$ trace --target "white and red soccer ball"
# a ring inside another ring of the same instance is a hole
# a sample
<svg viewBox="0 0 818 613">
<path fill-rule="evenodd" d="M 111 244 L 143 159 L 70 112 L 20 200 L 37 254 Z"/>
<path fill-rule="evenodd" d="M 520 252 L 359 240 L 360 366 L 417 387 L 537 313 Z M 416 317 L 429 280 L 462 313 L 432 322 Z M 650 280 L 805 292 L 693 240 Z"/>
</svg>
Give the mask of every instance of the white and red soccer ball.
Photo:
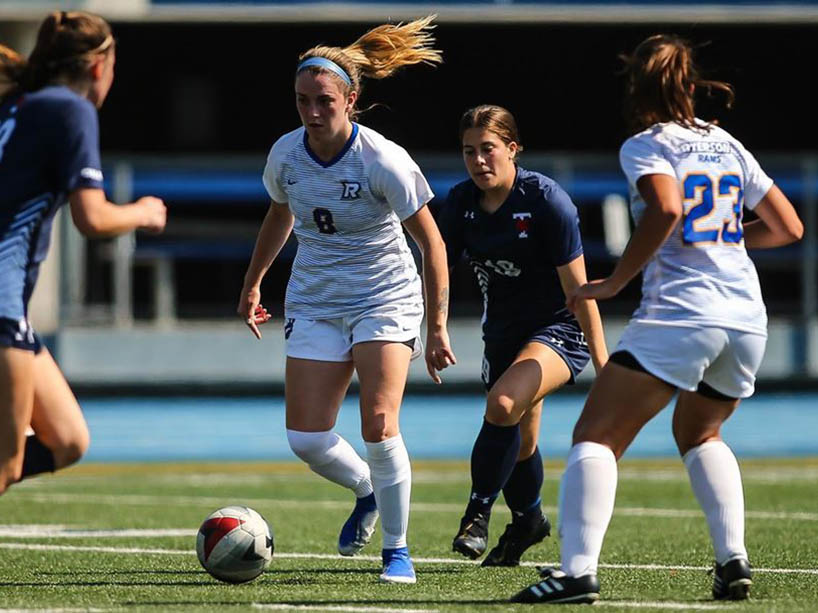
<svg viewBox="0 0 818 613">
<path fill-rule="evenodd" d="M 270 527 L 261 515 L 252 509 L 242 506 L 229 506 L 217 510 L 206 518 L 198 531 L 196 546 L 198 559 L 205 570 L 217 579 L 231 583 L 240 583 L 252 580 L 259 576 L 270 564 L 274 550 L 273 537 Z"/>
</svg>

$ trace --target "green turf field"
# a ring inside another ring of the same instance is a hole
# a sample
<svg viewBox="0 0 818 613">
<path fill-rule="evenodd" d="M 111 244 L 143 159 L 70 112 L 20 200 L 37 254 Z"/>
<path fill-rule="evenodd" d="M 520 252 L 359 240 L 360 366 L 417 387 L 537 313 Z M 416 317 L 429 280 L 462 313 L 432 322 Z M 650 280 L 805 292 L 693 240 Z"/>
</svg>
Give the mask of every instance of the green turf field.
<svg viewBox="0 0 818 613">
<path fill-rule="evenodd" d="M 351 494 L 318 478 L 297 464 L 197 464 L 87 465 L 15 486 L 0 501 L 0 610 L 113 611 L 348 611 L 359 613 L 410 611 L 531 611 L 531 605 L 510 605 L 505 599 L 537 578 L 532 564 L 558 561 L 558 539 L 548 539 L 524 556 L 530 564 L 514 569 L 482 569 L 449 551 L 468 491 L 467 464 L 460 462 L 416 462 L 409 541 L 418 573 L 418 585 L 398 586 L 377 584 L 379 542 L 372 542 L 363 558 L 345 559 L 335 554 L 335 538 L 352 505 Z M 705 525 L 679 461 L 622 461 L 617 506 L 603 551 L 600 572 L 603 599 L 595 606 L 613 610 L 666 611 L 671 610 L 816 611 L 818 602 L 818 459 L 742 461 L 747 502 L 747 541 L 756 573 L 750 602 L 718 604 L 709 599 L 711 551 Z M 270 569 L 256 581 L 238 586 L 217 583 L 200 568 L 194 552 L 195 530 L 208 512 L 228 504 L 247 504 L 263 514 L 274 529 L 276 552 Z M 548 463 L 543 498 L 553 521 L 561 465 Z M 492 547 L 509 517 L 501 501 L 496 507 L 491 528 Z"/>
</svg>

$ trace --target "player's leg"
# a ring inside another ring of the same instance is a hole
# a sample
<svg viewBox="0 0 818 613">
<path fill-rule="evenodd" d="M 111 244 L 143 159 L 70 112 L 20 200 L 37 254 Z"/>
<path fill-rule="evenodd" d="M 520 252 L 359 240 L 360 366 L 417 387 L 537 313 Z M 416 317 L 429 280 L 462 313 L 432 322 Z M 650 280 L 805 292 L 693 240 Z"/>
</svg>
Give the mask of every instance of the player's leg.
<svg viewBox="0 0 818 613">
<path fill-rule="evenodd" d="M 544 569 L 540 581 L 517 593 L 511 600 L 518 602 L 593 602 L 599 597 L 599 584 L 596 575 L 603 539 L 613 511 L 617 479 L 617 460 L 644 424 L 663 408 L 671 398 L 676 389 L 652 375 L 616 363 L 616 352 L 596 378 L 574 432 L 574 444 L 569 454 L 561 485 L 559 507 L 562 570 Z"/>
<path fill-rule="evenodd" d="M 34 434 L 27 436 L 22 478 L 26 478 L 44 472 L 49 472 L 65 467 L 78 461 L 87 450 L 90 440 L 88 428 L 80 407 L 64 376 L 48 350 L 44 348 L 34 358 L 34 400 L 31 424 Z"/>
<path fill-rule="evenodd" d="M 518 459 L 511 474 L 503 488 L 503 493 L 506 503 L 512 514 L 512 521 L 507 525 L 496 546 L 490 550 L 481 566 L 518 566 L 523 553 L 529 548 L 551 534 L 551 523 L 542 511 L 540 493 L 544 478 L 542 459 L 538 446 L 538 441 L 543 401 L 540 400 L 524 414 L 520 422 L 521 444 Z"/>
<path fill-rule="evenodd" d="M 714 576 L 713 597 L 719 599 L 744 599 L 748 597 L 752 579 L 744 537 L 744 498 L 740 470 L 733 452 L 721 438 L 720 432 L 723 422 L 727 420 L 743 398 L 752 394 L 754 387 L 754 377 L 764 352 L 765 340 L 762 336 L 728 331 L 731 341 L 725 350 L 708 368 L 697 392 L 680 392 L 673 418 L 673 433 L 687 469 L 693 491 L 706 516 L 716 561 Z"/>
<path fill-rule="evenodd" d="M 4 492 L 8 487 L 19 480 L 21 476 L 25 445 L 25 433 L 30 421 L 34 394 L 33 351 L 5 346 L 0 346 L 0 493 Z"/>
<path fill-rule="evenodd" d="M 350 382 L 353 370 L 348 339 L 344 338 L 341 320 L 294 320 L 287 330 L 287 361 L 285 378 L 286 422 L 288 441 L 294 453 L 316 473 L 329 480 L 353 491 L 356 497 L 355 508 L 341 531 L 338 543 L 339 552 L 343 555 L 354 555 L 370 540 L 377 518 L 369 467 L 348 442 L 333 431 L 338 411 Z"/>
<path fill-rule="evenodd" d="M 517 466 L 522 442 L 521 419 L 547 394 L 571 379 L 571 372 L 563 359 L 551 347 L 539 342 L 526 343 L 489 391 L 484 422 L 473 448 L 471 460 L 472 491 L 459 531 L 453 542 L 453 549 L 469 557 L 476 558 L 485 551 L 487 544 L 487 530 L 481 529 L 487 525 L 493 503 Z M 531 504 L 539 498 L 538 489 Z M 530 429 L 532 422 L 527 422 Z"/>
<path fill-rule="evenodd" d="M 399 430 L 399 412 L 413 349 L 401 342 L 366 341 L 356 343 L 352 350 L 360 385 L 360 402 L 363 436 L 367 450 L 375 495 L 381 516 L 384 570 L 379 579 L 386 582 L 414 583 L 416 579 L 407 546 L 407 535 L 411 486 L 411 468 L 407 450 Z"/>
</svg>

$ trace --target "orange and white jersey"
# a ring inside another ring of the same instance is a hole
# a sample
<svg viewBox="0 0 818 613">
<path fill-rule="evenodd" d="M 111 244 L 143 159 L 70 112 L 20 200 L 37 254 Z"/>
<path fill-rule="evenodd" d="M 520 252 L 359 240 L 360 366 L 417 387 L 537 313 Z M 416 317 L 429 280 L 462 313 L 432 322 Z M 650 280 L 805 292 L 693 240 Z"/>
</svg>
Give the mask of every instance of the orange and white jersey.
<svg viewBox="0 0 818 613">
<path fill-rule="evenodd" d="M 742 222 L 744 207 L 752 210 L 771 188 L 773 181 L 765 174 L 756 160 L 739 142 L 723 129 L 700 122 L 701 127 L 693 129 L 669 122 L 655 125 L 626 140 L 620 151 L 620 162 L 629 184 L 632 214 L 637 223 L 646 206 L 636 187 L 639 177 L 652 174 L 670 175 L 679 181 L 683 204 L 683 214 L 677 226 L 644 268 L 641 303 L 632 320 L 682 326 L 714 326 L 762 334 L 766 334 L 767 317 L 755 268 L 745 249 Z"/>
</svg>

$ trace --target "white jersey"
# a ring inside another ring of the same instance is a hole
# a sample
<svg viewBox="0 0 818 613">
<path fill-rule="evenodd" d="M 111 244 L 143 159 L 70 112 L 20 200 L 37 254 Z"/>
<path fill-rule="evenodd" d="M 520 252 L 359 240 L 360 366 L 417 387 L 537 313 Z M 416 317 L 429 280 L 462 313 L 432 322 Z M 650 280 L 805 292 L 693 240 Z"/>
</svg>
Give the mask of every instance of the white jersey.
<svg viewBox="0 0 818 613">
<path fill-rule="evenodd" d="M 655 125 L 625 141 L 620 152 L 620 162 L 629 184 L 632 216 L 638 221 L 646 206 L 635 186 L 639 177 L 651 174 L 666 174 L 678 180 L 683 197 L 683 215 L 676 228 L 644 268 L 642 302 L 632 318 L 637 321 L 686 326 L 713 326 L 766 334 L 767 317 L 755 268 L 744 246 L 742 219 L 743 207 L 753 209 L 774 183 L 763 171 L 756 160 L 736 139 L 719 127 L 692 129 L 670 122 Z"/>
<path fill-rule="evenodd" d="M 273 201 L 287 204 L 294 216 L 294 231 L 298 240 L 298 248 L 286 293 L 285 316 L 289 318 L 327 319 L 348 316 L 376 307 L 422 304 L 421 284 L 412 254 L 405 239 L 401 222 L 417 212 L 434 196 L 418 167 L 405 150 L 371 129 L 353 123 L 353 133 L 343 150 L 329 163 L 322 162 L 309 148 L 305 128 L 300 128 L 281 137 L 272 147 L 263 176 L 264 185 Z"/>
</svg>

